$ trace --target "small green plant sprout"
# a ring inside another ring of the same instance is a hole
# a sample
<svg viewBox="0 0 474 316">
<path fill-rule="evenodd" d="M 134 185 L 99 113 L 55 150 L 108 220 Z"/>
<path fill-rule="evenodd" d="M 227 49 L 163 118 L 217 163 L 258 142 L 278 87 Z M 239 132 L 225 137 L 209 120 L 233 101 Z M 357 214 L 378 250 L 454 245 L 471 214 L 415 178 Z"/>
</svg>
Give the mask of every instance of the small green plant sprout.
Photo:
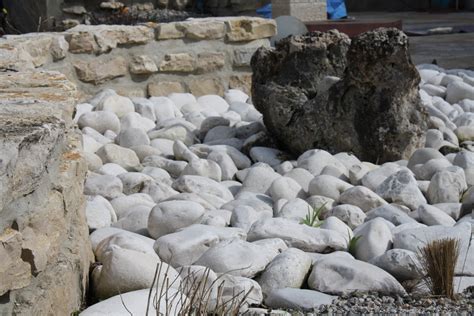
<svg viewBox="0 0 474 316">
<path fill-rule="evenodd" d="M 314 209 L 309 208 L 308 211 L 307 215 L 305 217 L 300 223 L 311 227 L 319 227 L 325 222 L 319 218 L 320 215 L 323 209 L 327 203 L 322 204 L 318 209 L 314 208 Z"/>
<path fill-rule="evenodd" d="M 349 240 L 348 245 L 348 251 L 351 255 L 355 256 L 356 247 L 357 243 L 362 237 L 363 236 L 354 236 Z M 348 236 L 350 236 L 349 234 L 349 230 L 348 232 Z"/>
</svg>

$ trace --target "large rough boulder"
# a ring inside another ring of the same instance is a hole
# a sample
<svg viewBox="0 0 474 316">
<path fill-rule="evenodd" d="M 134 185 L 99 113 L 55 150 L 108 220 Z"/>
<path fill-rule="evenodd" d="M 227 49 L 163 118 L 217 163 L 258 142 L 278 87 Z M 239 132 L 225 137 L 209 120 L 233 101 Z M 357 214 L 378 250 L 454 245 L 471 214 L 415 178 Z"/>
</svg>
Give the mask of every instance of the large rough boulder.
<svg viewBox="0 0 474 316">
<path fill-rule="evenodd" d="M 381 28 L 361 35 L 351 41 L 347 36 L 336 31 L 325 33 L 315 32 L 304 35 L 285 38 L 277 44 L 275 49 L 260 48 L 252 57 L 253 79 L 252 93 L 255 106 L 263 113 L 266 126 L 282 145 L 295 154 L 299 154 L 311 148 L 321 148 L 333 153 L 344 151 L 351 152 L 365 161 L 379 162 L 392 161 L 409 157 L 414 150 L 424 144 L 424 133 L 427 128 L 428 116 L 424 110 L 418 93 L 419 75 L 410 58 L 408 47 L 408 37 L 399 30 Z"/>
</svg>

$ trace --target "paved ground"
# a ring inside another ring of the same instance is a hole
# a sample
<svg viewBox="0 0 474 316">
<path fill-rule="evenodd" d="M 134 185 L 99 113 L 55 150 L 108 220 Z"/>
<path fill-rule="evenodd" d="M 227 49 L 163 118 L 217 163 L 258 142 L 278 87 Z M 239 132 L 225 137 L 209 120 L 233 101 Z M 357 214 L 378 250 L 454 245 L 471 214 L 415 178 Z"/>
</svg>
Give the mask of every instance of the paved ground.
<svg viewBox="0 0 474 316">
<path fill-rule="evenodd" d="M 442 13 L 413 12 L 379 13 L 369 12 L 371 13 L 349 13 L 359 19 L 375 20 L 386 19 L 402 19 L 404 26 L 404 30 L 408 32 L 423 33 L 431 29 L 439 27 L 452 27 L 456 30 L 463 30 L 471 33 L 459 33 L 443 35 L 413 36 L 410 38 L 412 58 L 416 64 L 423 63 L 432 63 L 435 59 L 439 66 L 449 69 L 458 68 L 474 69 L 474 12 Z"/>
</svg>

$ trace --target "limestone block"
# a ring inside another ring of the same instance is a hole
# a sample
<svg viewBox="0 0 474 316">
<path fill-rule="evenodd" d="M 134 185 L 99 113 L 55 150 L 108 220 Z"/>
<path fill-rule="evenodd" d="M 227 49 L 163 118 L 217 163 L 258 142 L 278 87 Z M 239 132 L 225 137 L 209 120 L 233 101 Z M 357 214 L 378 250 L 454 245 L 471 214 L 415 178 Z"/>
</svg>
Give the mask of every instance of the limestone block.
<svg viewBox="0 0 474 316">
<path fill-rule="evenodd" d="M 105 1 L 100 3 L 100 7 L 101 9 L 110 10 L 116 10 L 120 9 L 124 7 L 124 3 L 116 1 Z"/>
<path fill-rule="evenodd" d="M 160 63 L 159 70 L 162 72 L 190 72 L 194 71 L 195 67 L 195 57 L 188 53 L 179 53 L 175 54 L 169 54 L 165 55 L 164 60 Z"/>
<path fill-rule="evenodd" d="M 197 58 L 196 69 L 197 73 L 206 73 L 216 71 L 224 67 L 225 63 L 225 54 L 221 52 L 206 52 L 204 53 L 200 53 Z"/>
<path fill-rule="evenodd" d="M 33 69 L 34 65 L 31 56 L 26 52 L 22 49 L 20 49 L 14 46 L 13 43 L 6 43 L 0 42 L 0 69 L 17 71 L 29 69 Z"/>
<path fill-rule="evenodd" d="M 69 52 L 77 54 L 78 53 L 85 53 L 90 54 L 95 52 L 98 48 L 98 47 L 93 34 L 88 32 L 77 32 L 70 34 L 66 34 L 65 38 L 69 44 Z"/>
<path fill-rule="evenodd" d="M 51 58 L 50 50 L 54 35 L 45 33 L 39 34 L 9 35 L 3 36 L 0 42 L 0 68 L 3 68 L 15 70 L 24 70 L 42 66 L 46 64 Z"/>
<path fill-rule="evenodd" d="M 303 22 L 308 22 L 322 20 L 326 20 L 327 17 L 326 0 L 272 0 L 272 11 L 273 19 L 283 15 L 289 15 L 293 16 L 297 18 Z"/>
<path fill-rule="evenodd" d="M 75 53 L 105 53 L 120 45 L 137 45 L 149 43 L 154 38 L 154 30 L 150 27 L 142 25 L 138 26 L 120 25 L 85 25 L 81 24 L 67 31 L 66 36 L 70 46 L 70 52 Z"/>
<path fill-rule="evenodd" d="M 226 36 L 229 41 L 233 42 L 248 41 L 257 39 L 266 38 L 274 36 L 277 32 L 277 28 L 276 23 L 274 20 L 259 18 L 245 17 L 237 17 L 233 18 L 229 18 L 225 20 L 227 28 L 227 32 Z"/>
<path fill-rule="evenodd" d="M 51 58 L 50 49 L 53 39 L 53 35 L 49 34 L 27 34 L 23 35 L 15 35 L 6 37 L 7 41 L 15 42 L 15 46 L 24 51 L 30 56 L 33 63 L 34 67 L 38 67 L 42 66 L 48 62 Z"/>
<path fill-rule="evenodd" d="M 234 66 L 243 67 L 250 67 L 250 61 L 253 54 L 254 54 L 258 47 L 251 47 L 247 48 L 238 48 L 234 50 L 233 57 L 233 64 Z"/>
<path fill-rule="evenodd" d="M 154 39 L 154 33 L 153 29 L 146 26 L 141 25 L 137 26 L 121 25 L 105 25 L 97 26 L 81 25 L 68 31 L 73 31 L 77 29 L 89 29 L 93 32 L 95 36 L 100 36 L 105 38 L 109 38 L 115 41 L 119 45 L 134 45 L 145 44 L 149 42 Z"/>
<path fill-rule="evenodd" d="M 21 259 L 22 247 L 22 235 L 17 231 L 7 228 L 0 236 L 0 281 L 0 296 L 9 291 L 25 287 L 30 283 L 31 275 L 30 265 Z"/>
<path fill-rule="evenodd" d="M 135 55 L 131 58 L 130 67 L 130 72 L 133 74 L 141 74 L 139 75 L 146 74 L 150 74 L 154 73 L 158 71 L 158 68 L 154 61 L 149 56 L 145 55 Z"/>
<path fill-rule="evenodd" d="M 224 37 L 226 31 L 226 27 L 223 21 L 218 20 L 204 19 L 199 19 L 178 23 L 177 28 L 182 30 L 187 38 L 195 40 L 203 40 L 220 39 Z"/>
<path fill-rule="evenodd" d="M 224 85 L 222 81 L 216 78 L 210 79 L 197 79 L 193 80 L 188 83 L 188 88 L 190 92 L 195 96 L 200 96 L 213 94 L 223 96 L 225 89 Z"/>
<path fill-rule="evenodd" d="M 51 45 L 50 50 L 51 48 L 51 54 L 53 58 L 53 61 L 58 61 L 64 59 L 67 55 L 67 53 L 69 49 L 69 43 L 65 40 L 64 36 L 58 36 L 53 39 Z"/>
<path fill-rule="evenodd" d="M 155 31 L 156 39 L 158 40 L 175 39 L 184 38 L 185 36 L 184 30 L 182 28 L 178 29 L 177 27 L 178 23 L 161 23 L 156 26 Z"/>
<path fill-rule="evenodd" d="M 149 83 L 147 88 L 148 90 L 148 94 L 150 97 L 155 96 L 166 96 L 172 93 L 183 93 L 186 91 L 185 90 L 180 82 L 163 81 L 161 82 L 153 82 Z"/>
<path fill-rule="evenodd" d="M 119 77 L 126 75 L 128 70 L 127 63 L 124 57 L 118 56 L 119 57 L 107 58 L 96 58 L 90 62 L 80 61 L 74 64 L 74 67 L 79 80 L 97 85 L 102 83 L 113 79 Z"/>
<path fill-rule="evenodd" d="M 245 73 L 247 74 L 232 75 L 229 79 L 229 88 L 232 89 L 237 89 L 241 90 L 247 94 L 251 95 L 252 77 L 251 73 Z"/>
</svg>

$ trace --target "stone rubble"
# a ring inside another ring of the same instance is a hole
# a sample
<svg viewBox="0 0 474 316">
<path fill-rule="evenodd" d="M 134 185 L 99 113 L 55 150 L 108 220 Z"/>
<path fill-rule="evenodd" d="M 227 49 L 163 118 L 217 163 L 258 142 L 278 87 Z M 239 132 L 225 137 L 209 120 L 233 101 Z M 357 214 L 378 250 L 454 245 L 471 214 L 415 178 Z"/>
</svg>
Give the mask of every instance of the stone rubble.
<svg viewBox="0 0 474 316">
<path fill-rule="evenodd" d="M 90 172 L 83 191 L 88 195 L 86 213 L 97 263 L 92 274 L 95 295 L 105 300 L 86 309 L 81 315 L 92 315 L 100 311 L 126 313 L 118 295 L 122 293 L 125 306 L 142 314 L 157 262 L 169 263 L 171 272 L 178 276 L 210 267 L 213 276 L 224 275 L 226 297 L 232 297 L 231 288 L 252 289 L 245 306 L 251 315 L 261 315 L 266 308 L 273 309 L 275 314 L 287 315 L 283 310 L 322 313 L 459 313 L 467 315 L 474 308 L 472 290 L 464 293 L 459 301 L 411 295 L 406 283 L 419 278 L 419 263 L 415 252 L 429 240 L 446 236 L 459 238 L 461 242 L 461 261 L 455 269 L 460 292 L 474 284 L 473 210 L 474 198 L 473 180 L 474 102 L 474 73 L 466 70 L 445 70 L 433 65 L 420 65 L 420 99 L 430 116 L 428 133 L 439 136 L 438 141 L 429 141 L 406 159 L 378 165 L 361 160 L 349 153 L 332 154 L 320 149 L 311 149 L 296 157 L 259 143 L 243 148 L 255 135 L 270 136 L 262 122 L 263 118 L 243 92 L 229 89 L 224 96 L 210 95 L 195 98 L 192 94 L 178 93 L 147 99 L 121 97 L 111 90 L 101 93 L 86 105 L 80 104 L 75 118 L 83 132 L 84 150 Z M 311 227 L 303 223 L 308 215 L 320 208 L 320 226 Z M 350 255 L 348 251 L 351 238 L 357 239 Z"/>
</svg>

